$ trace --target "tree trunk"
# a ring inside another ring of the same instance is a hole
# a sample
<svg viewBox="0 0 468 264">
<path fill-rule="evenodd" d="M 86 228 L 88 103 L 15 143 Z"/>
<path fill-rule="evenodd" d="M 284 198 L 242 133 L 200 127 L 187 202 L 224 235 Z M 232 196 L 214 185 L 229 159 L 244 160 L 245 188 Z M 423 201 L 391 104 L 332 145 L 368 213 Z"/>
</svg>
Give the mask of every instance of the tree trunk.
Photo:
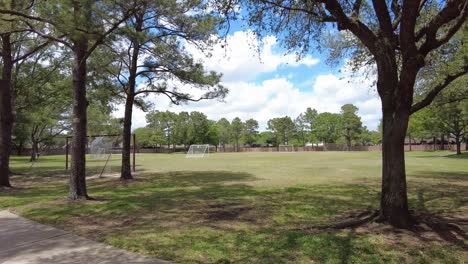
<svg viewBox="0 0 468 264">
<path fill-rule="evenodd" d="M 124 119 L 123 136 L 123 142 L 122 163 L 120 180 L 129 180 L 133 179 L 131 172 L 131 166 L 130 162 L 131 156 L 131 130 L 132 124 L 133 106 L 135 98 L 136 86 L 136 82 L 138 67 L 138 60 L 141 46 L 138 38 L 136 38 L 131 40 L 133 46 L 130 64 L 129 73 L 128 85 L 127 89 L 125 111 Z M 137 32 L 141 32 L 143 24 L 143 16 L 136 14 L 135 17 L 135 27 Z"/>
<path fill-rule="evenodd" d="M 11 150 L 11 139 L 13 124 L 12 94 L 12 85 L 11 83 L 13 63 L 11 53 L 11 45 L 10 34 L 1 34 L 2 44 L 2 51 L 3 49 L 2 57 L 3 63 L 2 80 L 0 80 L 0 186 L 11 187 L 10 180 L 10 172 L 9 165 Z"/>
<path fill-rule="evenodd" d="M 346 132 L 345 139 L 346 139 L 347 151 L 351 151 L 351 142 L 350 129 L 348 128 L 346 128 Z"/>
<path fill-rule="evenodd" d="M 22 156 L 23 152 L 24 145 L 23 141 L 20 141 L 18 145 L 18 150 L 17 154 L 18 156 Z"/>
<path fill-rule="evenodd" d="M 381 208 L 381 216 L 392 225 L 396 227 L 406 228 L 410 226 L 412 222 L 410 216 L 408 208 L 406 180 L 404 146 L 406 132 L 409 116 L 409 112 L 406 113 L 402 112 L 396 114 L 383 112 L 383 127 L 384 135 L 382 145 L 382 159 L 383 163 L 382 170 L 382 190 L 380 206 Z"/>
<path fill-rule="evenodd" d="M 395 227 L 402 228 L 409 228 L 413 223 L 409 212 L 408 205 L 405 164 L 405 153 L 404 149 L 412 101 L 414 83 L 416 76 L 416 70 L 407 65 L 403 65 L 402 75 L 398 76 L 398 67 L 395 60 L 388 59 L 389 54 L 393 54 L 393 49 L 381 50 L 382 54 L 380 59 L 377 64 L 378 68 L 378 76 L 377 89 L 382 102 L 382 111 L 383 115 L 382 120 L 383 126 L 382 149 L 382 187 L 380 205 L 380 212 L 379 219 L 386 222 Z"/>
<path fill-rule="evenodd" d="M 120 180 L 128 180 L 133 179 L 131 172 L 131 166 L 130 162 L 131 158 L 131 137 L 132 115 L 134 99 L 134 95 L 128 94 L 126 99 L 125 112 L 123 130 L 123 139 L 122 160 L 121 175 Z"/>
<path fill-rule="evenodd" d="M 460 136 L 458 135 L 457 134 L 455 138 L 456 144 L 456 154 L 459 155 L 461 154 L 461 145 Z"/>
<path fill-rule="evenodd" d="M 37 156 L 39 151 L 39 145 L 38 147 L 39 143 L 37 142 L 38 141 L 33 139 L 31 140 L 32 144 L 32 148 L 30 162 L 33 162 L 37 160 Z"/>
<path fill-rule="evenodd" d="M 409 151 L 412 151 L 412 141 L 411 134 L 409 134 Z"/>
<path fill-rule="evenodd" d="M 437 137 L 433 136 L 433 149 L 435 152 L 436 148 L 436 138 Z"/>
<path fill-rule="evenodd" d="M 441 134 L 441 137 L 440 150 L 444 150 L 445 149 L 444 146 L 444 134 Z"/>
<path fill-rule="evenodd" d="M 86 83 L 87 67 L 86 59 L 88 44 L 85 38 L 81 37 L 79 40 L 75 41 L 74 53 L 75 57 L 75 63 L 73 71 L 73 133 L 71 153 L 71 171 L 70 180 L 69 199 L 75 200 L 78 199 L 89 199 L 86 187 L 86 153 L 87 131 L 87 108 L 88 102 L 86 96 Z"/>
</svg>

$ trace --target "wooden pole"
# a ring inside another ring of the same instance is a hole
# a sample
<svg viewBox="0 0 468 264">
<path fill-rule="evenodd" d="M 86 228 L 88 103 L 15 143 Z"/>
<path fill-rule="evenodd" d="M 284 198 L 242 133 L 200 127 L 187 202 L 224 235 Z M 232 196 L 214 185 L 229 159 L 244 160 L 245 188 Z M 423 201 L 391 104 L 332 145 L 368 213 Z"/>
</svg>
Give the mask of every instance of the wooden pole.
<svg viewBox="0 0 468 264">
<path fill-rule="evenodd" d="M 68 160 L 69 146 L 68 139 L 70 138 L 66 137 L 66 170 L 68 173 Z"/>
<path fill-rule="evenodd" d="M 133 171 L 135 174 L 136 170 L 136 134 L 132 134 L 133 138 L 133 165 L 132 163 L 133 167 Z"/>
</svg>

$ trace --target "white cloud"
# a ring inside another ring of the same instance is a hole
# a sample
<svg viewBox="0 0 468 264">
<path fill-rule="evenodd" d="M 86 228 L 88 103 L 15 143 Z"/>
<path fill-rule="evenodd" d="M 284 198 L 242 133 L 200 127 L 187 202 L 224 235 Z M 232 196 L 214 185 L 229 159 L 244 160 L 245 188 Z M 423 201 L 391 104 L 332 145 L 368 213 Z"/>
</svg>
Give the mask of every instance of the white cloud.
<svg viewBox="0 0 468 264">
<path fill-rule="evenodd" d="M 319 75 L 309 90 L 304 91 L 295 86 L 291 81 L 285 78 L 276 78 L 264 81 L 260 84 L 241 81 L 224 83 L 230 90 L 229 95 L 225 98 L 225 102 L 212 101 L 205 101 L 177 106 L 171 105 L 169 100 L 163 96 L 152 96 L 151 100 L 157 102 L 156 109 L 163 111 L 167 110 L 175 112 L 188 111 L 199 111 L 204 113 L 211 119 L 217 120 L 223 117 L 231 120 L 237 116 L 243 120 L 253 118 L 259 121 L 261 129 L 265 129 L 267 121 L 272 118 L 286 115 L 295 118 L 308 107 L 314 108 L 321 112 L 331 112 L 338 113 L 343 104 L 352 103 L 358 107 L 363 123 L 371 129 L 376 129 L 380 116 L 380 100 L 368 86 L 362 83 L 357 83 L 345 78 L 341 79 L 333 75 Z M 145 122 L 145 114 L 139 110 L 136 110 L 133 117 L 134 127 L 143 126 Z M 123 109 L 119 112 L 123 115 Z"/>
<path fill-rule="evenodd" d="M 192 47 L 186 48 L 198 59 L 203 60 L 208 69 L 224 73 L 223 84 L 229 89 L 229 93 L 224 102 L 219 102 L 214 100 L 197 102 L 179 106 L 171 105 L 169 99 L 163 96 L 152 95 L 148 98 L 154 103 L 157 110 L 178 112 L 185 111 L 199 111 L 205 113 L 210 119 L 217 120 L 223 117 L 231 120 L 237 116 L 243 120 L 253 118 L 259 121 L 261 129 L 265 129 L 267 121 L 272 118 L 286 115 L 295 118 L 308 107 L 314 108 L 321 112 L 331 112 L 338 113 L 343 104 L 351 103 L 357 106 L 363 123 L 371 129 L 376 129 L 381 115 L 380 100 L 373 89 L 373 81 L 363 77 L 365 72 L 351 74 L 350 69 L 346 66 L 341 69 L 340 74 L 325 74 L 314 76 L 300 83 L 294 83 L 294 76 L 300 73 L 286 74 L 281 74 L 282 67 L 296 67 L 300 65 L 312 66 L 318 63 L 318 59 L 308 56 L 298 62 L 294 55 L 284 55 L 274 50 L 277 44 L 274 36 L 263 39 L 260 52 L 261 62 L 257 52 L 258 44 L 251 32 L 240 31 L 229 37 L 227 41 L 228 45 L 225 49 L 218 45 L 213 50 L 211 58 L 205 58 L 203 54 Z M 145 114 L 140 110 L 134 110 L 133 128 L 146 125 Z M 261 73 L 274 73 L 275 77 L 259 82 L 255 80 Z M 116 111 L 115 116 L 123 116 L 123 107 L 119 107 L 119 111 Z M 199 90 L 193 89 L 190 94 L 200 94 Z M 190 89 L 189 87 L 181 86 L 182 90 Z"/>
<path fill-rule="evenodd" d="M 244 81 L 252 81 L 258 76 L 263 73 L 274 72 L 282 66 L 296 67 L 302 65 L 310 67 L 317 64 L 319 60 L 309 55 L 298 61 L 296 60 L 296 56 L 292 54 L 284 54 L 274 50 L 278 45 L 275 37 L 271 36 L 265 37 L 260 44 L 254 33 L 250 31 L 237 31 L 232 35 L 227 37 L 225 44 L 214 45 L 211 57 L 206 57 L 204 53 L 193 46 L 187 45 L 187 50 L 198 60 L 202 61 L 207 69 L 217 71 L 223 73 L 223 81 L 227 82 L 231 82 L 239 80 Z"/>
</svg>

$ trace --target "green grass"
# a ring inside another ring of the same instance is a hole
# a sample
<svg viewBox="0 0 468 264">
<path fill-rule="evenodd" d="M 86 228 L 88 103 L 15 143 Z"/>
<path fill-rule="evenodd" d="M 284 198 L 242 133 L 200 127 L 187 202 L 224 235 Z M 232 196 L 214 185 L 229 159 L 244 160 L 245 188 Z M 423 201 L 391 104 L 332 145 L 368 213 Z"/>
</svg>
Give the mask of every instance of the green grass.
<svg viewBox="0 0 468 264">
<path fill-rule="evenodd" d="M 31 167 L 26 158 L 12 158 L 12 169 L 21 175 L 12 177 L 12 182 L 17 188 L 0 192 L 0 208 L 10 208 L 26 217 L 128 250 L 182 263 L 312 263 L 463 263 L 468 257 L 466 250 L 466 239 L 454 233 L 437 234 L 429 229 L 417 232 L 394 230 L 378 224 L 347 230 L 320 230 L 320 226 L 351 212 L 377 208 L 381 175 L 380 152 L 311 152 L 307 153 L 245 153 L 215 154 L 203 159 L 187 159 L 182 154 L 142 154 L 137 157 L 138 179 L 125 185 L 114 178 L 88 179 L 89 194 L 98 200 L 71 202 L 66 200 L 67 186 L 63 157 L 44 157 Z M 459 157 L 446 152 L 411 152 L 406 159 L 410 207 L 415 210 L 466 221 L 468 214 L 468 152 Z M 99 173 L 100 162 L 89 162 L 90 174 Z M 118 172 L 117 156 L 113 162 L 112 172 Z"/>
</svg>

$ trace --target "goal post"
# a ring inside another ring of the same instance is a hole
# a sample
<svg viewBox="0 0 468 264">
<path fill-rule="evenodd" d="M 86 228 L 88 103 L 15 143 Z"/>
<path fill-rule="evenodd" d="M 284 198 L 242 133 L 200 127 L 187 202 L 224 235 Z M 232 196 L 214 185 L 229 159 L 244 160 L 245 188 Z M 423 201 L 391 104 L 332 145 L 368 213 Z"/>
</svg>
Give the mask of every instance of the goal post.
<svg viewBox="0 0 468 264">
<path fill-rule="evenodd" d="M 91 159 L 88 163 L 93 163 L 94 165 L 92 171 L 100 175 L 104 173 L 110 173 L 111 166 L 117 167 L 121 167 L 121 156 L 123 148 L 122 144 L 123 138 L 123 134 L 104 134 L 100 135 L 87 136 L 87 159 Z M 130 149 L 132 157 L 131 164 L 132 162 L 132 171 L 136 172 L 136 134 L 131 134 L 131 147 Z M 70 166 L 70 161 L 69 157 L 72 146 L 69 140 L 74 136 L 67 136 L 65 146 L 65 168 L 68 173 Z M 117 172 L 114 168 L 114 173 Z"/>
<path fill-rule="evenodd" d="M 278 147 L 278 151 L 281 152 L 294 152 L 295 150 L 294 151 L 294 146 L 292 145 L 279 145 Z"/>
<path fill-rule="evenodd" d="M 186 154 L 186 158 L 202 158 L 208 156 L 209 152 L 209 147 L 211 147 L 207 144 L 193 144 L 195 145 L 190 145 L 189 149 Z"/>
</svg>

